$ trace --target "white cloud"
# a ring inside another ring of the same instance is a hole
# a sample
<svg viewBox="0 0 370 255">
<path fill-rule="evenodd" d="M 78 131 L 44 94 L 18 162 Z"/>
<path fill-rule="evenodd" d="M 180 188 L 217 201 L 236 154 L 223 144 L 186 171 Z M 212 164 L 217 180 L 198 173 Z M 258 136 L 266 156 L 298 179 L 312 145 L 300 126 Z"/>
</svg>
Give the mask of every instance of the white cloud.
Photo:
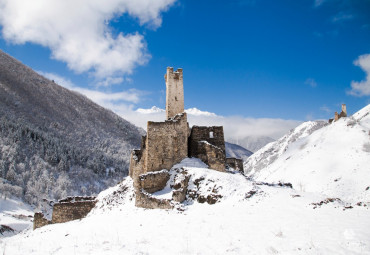
<svg viewBox="0 0 370 255">
<path fill-rule="evenodd" d="M 123 83 L 122 82 L 125 80 L 121 77 L 109 77 L 104 80 L 97 83 L 98 88 L 99 87 L 104 86 L 102 87 L 107 87 L 111 85 Z"/>
<path fill-rule="evenodd" d="M 206 116 L 215 117 L 218 116 L 214 113 L 213 113 L 206 111 L 202 111 L 196 108 L 188 108 L 190 109 L 186 109 L 185 112 L 192 115 L 197 116 Z"/>
<path fill-rule="evenodd" d="M 134 104 L 139 103 L 140 99 L 145 92 L 134 89 L 130 89 L 126 91 L 113 93 L 83 88 L 75 86 L 71 81 L 60 76 L 56 74 L 38 71 L 38 73 L 51 80 L 53 80 L 58 84 L 66 88 L 80 93 L 84 95 L 96 103 L 102 106 L 113 110 L 117 109 L 128 108 L 132 108 Z"/>
<path fill-rule="evenodd" d="M 0 0 L 0 24 L 2 28 L 2 35 L 5 40 L 17 44 L 29 42 L 42 45 L 51 49 L 53 58 L 67 63 L 68 67 L 78 73 L 91 72 L 99 79 L 110 77 L 112 82 L 118 82 L 117 77 L 131 73 L 136 66 L 145 64 L 150 58 L 143 36 L 137 33 L 127 34 L 121 32 L 115 36 L 108 25 L 111 20 L 125 14 L 138 19 L 141 25 L 148 25 L 155 28 L 161 25 L 161 13 L 167 10 L 176 0 L 97 0 L 34 0 L 30 1 L 18 0 Z"/>
<path fill-rule="evenodd" d="M 238 140 L 248 136 L 267 136 L 272 138 L 277 139 L 284 135 L 291 129 L 299 125 L 302 121 L 290 120 L 279 119 L 263 118 L 247 118 L 240 116 L 195 116 L 189 114 L 189 121 L 190 125 L 219 126 L 224 126 L 225 139 L 233 139 Z"/>
<path fill-rule="evenodd" d="M 223 126 L 226 139 L 232 139 L 237 140 L 249 136 L 267 136 L 275 139 L 279 138 L 285 134 L 291 129 L 299 125 L 302 121 L 265 118 L 247 118 L 239 116 L 220 116 L 210 112 L 204 111 L 194 108 L 185 110 L 188 114 L 188 119 L 190 126 L 194 125 L 207 126 Z M 146 130 L 147 121 L 165 121 L 165 110 L 157 107 L 153 107 L 150 109 L 139 109 L 133 114 L 126 112 L 119 113 L 121 116 Z"/>
<path fill-rule="evenodd" d="M 317 7 L 321 6 L 326 0 L 315 0 L 314 2 L 314 6 Z"/>
<path fill-rule="evenodd" d="M 326 113 L 332 113 L 332 110 L 328 107 L 324 105 L 325 106 L 320 107 L 320 110 L 325 112 Z"/>
<path fill-rule="evenodd" d="M 240 116 L 221 116 L 211 112 L 206 111 L 202 111 L 196 108 L 191 108 L 186 110 L 190 126 L 194 125 L 205 126 L 223 126 L 226 139 L 239 140 L 248 136 L 266 136 L 277 139 L 284 135 L 291 129 L 299 125 L 302 121 L 278 119 L 264 118 L 247 118 Z M 148 121 L 165 121 L 165 110 L 154 106 L 149 109 L 138 108 L 137 110 L 134 110 L 145 94 L 145 92 L 131 89 L 125 92 L 113 93 L 99 91 L 77 87 L 69 80 L 55 74 L 42 72 L 37 72 L 42 75 L 71 90 L 76 91 L 84 95 L 96 103 L 116 113 L 125 119 L 146 130 Z"/>
<path fill-rule="evenodd" d="M 359 82 L 355 81 L 351 81 L 351 87 L 352 89 L 347 93 L 354 96 L 362 97 L 360 96 L 370 96 L 370 54 L 364 54 L 366 55 L 361 55 L 356 61 L 355 59 L 354 65 L 359 66 L 366 74 L 366 76 L 365 80 Z"/>
<path fill-rule="evenodd" d="M 312 87 L 316 87 L 317 85 L 316 81 L 312 78 L 308 78 L 307 80 L 306 78 L 305 84 L 311 86 Z"/>
<path fill-rule="evenodd" d="M 165 110 L 155 106 L 151 107 L 153 108 L 147 109 L 139 108 L 135 111 L 142 114 L 150 114 L 161 113 L 165 112 Z"/>
<path fill-rule="evenodd" d="M 343 12 L 340 12 L 332 18 L 332 22 L 335 23 L 342 22 L 348 20 L 353 19 L 354 16 L 351 14 L 347 14 Z"/>
</svg>

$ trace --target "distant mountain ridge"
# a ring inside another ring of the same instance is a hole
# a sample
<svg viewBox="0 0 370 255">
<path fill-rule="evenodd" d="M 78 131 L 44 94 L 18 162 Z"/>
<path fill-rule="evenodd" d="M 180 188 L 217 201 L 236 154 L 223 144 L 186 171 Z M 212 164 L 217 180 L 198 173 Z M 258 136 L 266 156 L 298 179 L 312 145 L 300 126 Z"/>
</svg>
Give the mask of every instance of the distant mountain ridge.
<svg viewBox="0 0 370 255">
<path fill-rule="evenodd" d="M 229 142 L 225 142 L 225 145 L 226 157 L 240 158 L 241 159 L 244 161 L 254 153 L 250 151 L 239 145 L 230 143 Z"/>
<path fill-rule="evenodd" d="M 243 147 L 252 152 L 256 152 L 267 144 L 276 141 L 272 138 L 267 136 L 249 136 L 239 139 L 231 139 L 233 138 L 226 139 L 227 141 L 228 142 L 239 145 Z"/>
<path fill-rule="evenodd" d="M 145 132 L 112 112 L 94 103 L 83 95 L 68 90 L 43 77 L 7 54 L 0 50 L 0 176 L 3 180 L 0 184 L 0 191 L 21 195 L 30 203 L 37 204 L 36 200 L 38 195 L 51 199 L 66 195 L 96 193 L 117 181 L 128 172 L 130 149 L 140 147 L 141 136 Z M 42 176 L 45 180 L 42 185 L 38 179 Z"/>
</svg>

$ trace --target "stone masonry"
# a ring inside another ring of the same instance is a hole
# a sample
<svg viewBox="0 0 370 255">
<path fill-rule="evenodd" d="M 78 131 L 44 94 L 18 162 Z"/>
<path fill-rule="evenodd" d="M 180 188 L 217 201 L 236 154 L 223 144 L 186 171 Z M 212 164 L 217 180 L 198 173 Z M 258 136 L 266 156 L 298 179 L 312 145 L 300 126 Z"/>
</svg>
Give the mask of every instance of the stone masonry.
<svg viewBox="0 0 370 255">
<path fill-rule="evenodd" d="M 148 122 L 146 148 L 146 164 L 144 167 L 146 172 L 153 171 L 158 171 L 164 169 L 170 169 L 175 164 L 181 162 L 181 160 L 187 157 L 188 151 L 188 147 L 189 125 L 188 127 L 186 112 L 181 114 L 178 114 L 171 119 L 167 120 L 164 122 Z"/>
<path fill-rule="evenodd" d="M 50 224 L 58 223 L 62 223 L 78 219 L 84 218 L 95 206 L 96 202 L 95 197 L 69 197 L 69 198 L 61 200 L 53 205 L 52 220 L 50 221 L 45 218 L 43 214 L 39 212 L 35 213 L 34 218 L 34 222 L 33 229 L 34 229 Z"/>
<path fill-rule="evenodd" d="M 158 178 L 157 181 L 145 182 L 139 180 L 139 176 L 152 172 L 159 171 L 163 169 L 169 169 L 174 165 L 178 163 L 188 155 L 188 138 L 189 130 L 186 113 L 178 114 L 171 119 L 161 122 L 148 122 L 147 129 L 147 136 L 143 137 L 143 142 L 140 150 L 134 150 L 131 155 L 130 163 L 129 174 L 134 180 L 135 185 L 141 183 L 140 187 L 146 189 L 148 188 L 153 189 L 157 189 L 152 185 L 158 184 L 159 189 L 163 188 L 161 184 L 163 179 L 161 175 L 153 175 L 153 178 Z M 146 186 L 147 183 L 150 186 Z"/>
<path fill-rule="evenodd" d="M 342 110 L 338 115 L 338 112 L 335 112 L 334 117 L 334 119 L 329 119 L 329 123 L 333 123 L 331 122 L 336 121 L 343 117 L 347 117 L 347 115 L 346 104 L 342 104 Z"/>
<path fill-rule="evenodd" d="M 166 119 L 168 119 L 172 118 L 176 115 L 184 112 L 184 101 L 183 78 L 183 72 L 181 68 L 174 72 L 172 67 L 168 67 L 165 75 L 166 89 Z"/>
<path fill-rule="evenodd" d="M 199 158 L 213 169 L 220 171 L 225 171 L 225 160 L 226 162 L 225 146 L 223 128 L 222 126 L 214 127 L 193 126 L 191 132 L 189 139 L 189 157 L 195 157 Z"/>
<path fill-rule="evenodd" d="M 187 116 L 184 110 L 183 69 L 174 71 L 172 67 L 168 67 L 165 75 L 166 89 L 166 120 L 163 122 L 155 122 L 149 121 L 147 125 L 147 135 L 142 138 L 142 144 L 140 150 L 133 150 L 131 154 L 129 174 L 133 179 L 134 183 L 136 198 L 135 204 L 139 207 L 150 208 L 160 208 L 165 209 L 173 207 L 172 201 L 181 202 L 186 198 L 187 186 L 187 180 L 178 187 L 174 187 L 173 198 L 169 200 L 158 199 L 150 194 L 165 188 L 170 175 L 167 171 L 187 157 L 197 157 L 210 166 L 210 168 L 220 171 L 225 171 L 225 164 L 226 160 L 223 127 L 202 127 L 194 126 L 190 131 Z"/>
<path fill-rule="evenodd" d="M 63 202 L 63 200 L 58 203 L 54 204 L 53 208 L 52 219 L 52 223 L 62 223 L 74 220 L 83 218 L 95 207 L 96 201 L 97 200 L 93 200 L 89 199 L 85 200 L 67 201 Z"/>
<path fill-rule="evenodd" d="M 232 168 L 238 171 L 243 172 L 244 168 L 243 170 L 243 161 L 242 159 L 234 158 L 226 158 L 226 164 L 227 166 Z"/>
<path fill-rule="evenodd" d="M 33 224 L 33 230 L 36 230 L 34 229 L 39 228 L 52 223 L 50 222 L 52 221 L 47 220 L 44 216 L 44 214 L 40 212 L 36 212 L 34 215 Z"/>
<path fill-rule="evenodd" d="M 158 174 L 152 174 L 150 177 L 145 174 L 160 171 L 163 169 L 168 169 L 188 156 L 188 148 L 189 126 L 187 120 L 187 116 L 184 110 L 183 75 L 181 68 L 174 72 L 172 68 L 168 67 L 165 77 L 167 91 L 166 108 L 166 115 L 167 119 L 163 122 L 155 122 L 149 121 L 147 125 L 147 135 L 142 138 L 142 142 L 141 149 L 132 151 L 130 162 L 129 175 L 133 178 L 136 188 L 150 191 L 163 189 L 163 184 L 165 179 L 164 175 Z"/>
</svg>

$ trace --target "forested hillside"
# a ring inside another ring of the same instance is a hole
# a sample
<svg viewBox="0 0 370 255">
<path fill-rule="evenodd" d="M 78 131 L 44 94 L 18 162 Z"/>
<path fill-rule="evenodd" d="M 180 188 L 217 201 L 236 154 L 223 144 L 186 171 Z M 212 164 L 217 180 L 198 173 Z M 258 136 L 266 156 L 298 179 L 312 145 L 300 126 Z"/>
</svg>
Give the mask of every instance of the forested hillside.
<svg viewBox="0 0 370 255">
<path fill-rule="evenodd" d="M 96 193 L 105 188 L 114 184 L 127 174 L 130 150 L 140 146 L 140 137 L 145 132 L 110 111 L 99 106 L 80 94 L 68 90 L 43 77 L 0 50 L 0 178 L 0 192 L 5 196 L 15 195 L 34 205 L 38 205 L 42 199 L 56 199 L 69 195 L 82 195 Z"/>
</svg>

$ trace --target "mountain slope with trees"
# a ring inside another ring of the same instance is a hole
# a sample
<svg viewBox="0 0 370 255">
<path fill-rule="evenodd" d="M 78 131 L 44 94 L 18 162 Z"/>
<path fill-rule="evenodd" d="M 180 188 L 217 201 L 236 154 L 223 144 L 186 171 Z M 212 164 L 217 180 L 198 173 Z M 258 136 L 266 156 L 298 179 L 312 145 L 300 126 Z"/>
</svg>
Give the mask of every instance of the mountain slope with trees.
<svg viewBox="0 0 370 255">
<path fill-rule="evenodd" d="M 5 196 L 12 194 L 23 199 L 30 204 L 39 205 L 41 199 L 56 199 L 69 195 L 88 195 L 96 193 L 114 184 L 128 173 L 130 150 L 140 146 L 141 136 L 145 132 L 112 112 L 96 104 L 81 94 L 66 89 L 45 78 L 0 50 L 0 192 Z"/>
</svg>

